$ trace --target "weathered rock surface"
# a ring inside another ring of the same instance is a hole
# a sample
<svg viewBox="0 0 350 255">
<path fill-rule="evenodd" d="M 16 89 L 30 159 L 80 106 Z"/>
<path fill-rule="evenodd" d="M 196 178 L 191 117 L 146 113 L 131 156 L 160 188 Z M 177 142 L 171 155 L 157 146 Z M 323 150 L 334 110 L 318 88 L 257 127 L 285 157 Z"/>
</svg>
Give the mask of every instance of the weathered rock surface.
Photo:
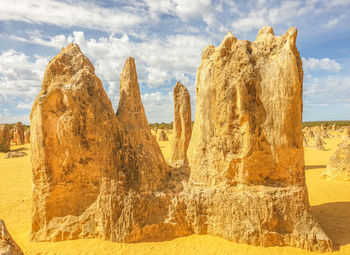
<svg viewBox="0 0 350 255">
<path fill-rule="evenodd" d="M 321 174 L 322 178 L 337 180 L 350 181 L 350 145 L 346 144 L 348 145 L 343 145 L 339 147 L 338 148 L 334 154 L 330 157 L 326 170 Z"/>
<path fill-rule="evenodd" d="M 12 238 L 7 229 L 3 220 L 1 218 L 0 220 L 0 255 L 23 255 L 23 252 Z"/>
<path fill-rule="evenodd" d="M 300 57 L 295 45 L 296 29 L 291 27 L 285 35 L 275 38 L 271 27 L 261 29 L 255 42 L 241 41 L 228 34 L 218 48 L 210 46 L 204 50 L 201 64 L 197 73 L 197 109 L 194 127 L 187 155 L 191 169 L 185 166 L 175 169 L 169 169 L 154 138 L 151 134 L 141 101 L 134 59 L 127 59 L 120 81 L 120 100 L 118 110 L 115 114 L 100 81 L 96 76 L 92 64 L 81 52 L 78 46 L 73 44 L 63 49 L 47 66 L 41 90 L 34 103 L 31 115 L 31 139 L 34 188 L 33 201 L 32 239 L 38 241 L 53 241 L 83 238 L 101 238 L 118 242 L 160 241 L 195 233 L 218 235 L 230 240 L 262 246 L 290 245 L 311 250 L 327 251 L 332 249 L 332 243 L 309 213 L 309 206 L 304 174 L 303 143 L 301 124 L 302 102 L 302 70 Z"/>
<path fill-rule="evenodd" d="M 173 91 L 174 99 L 174 112 L 173 133 L 173 137 L 171 151 L 171 164 L 178 167 L 184 165 L 188 164 L 187 151 L 192 131 L 191 108 L 190 94 L 185 86 L 178 81 L 175 86 Z"/>
<path fill-rule="evenodd" d="M 9 127 L 8 126 L 4 124 L 0 124 L 0 152 L 8 152 L 10 149 L 11 140 Z"/>
<path fill-rule="evenodd" d="M 34 184 L 33 199 L 32 240 L 38 241 L 51 240 L 64 240 L 84 237 L 97 236 L 99 229 L 109 226 L 108 218 L 103 219 L 104 211 L 111 210 L 112 205 L 108 197 L 98 197 L 101 193 L 106 192 L 107 184 L 118 183 L 117 178 L 120 171 L 117 171 L 116 148 L 121 146 L 118 123 L 110 101 L 107 96 L 100 81 L 94 73 L 94 68 L 90 61 L 81 52 L 77 44 L 70 44 L 49 62 L 44 75 L 41 90 L 34 102 L 30 117 L 31 123 L 31 140 L 33 179 Z M 94 214 L 101 215 L 100 219 L 95 221 Z M 111 188 L 118 189 L 117 185 Z"/>
<path fill-rule="evenodd" d="M 187 154 L 191 170 L 190 175 L 190 185 L 204 191 L 197 195 L 204 201 L 215 203 L 217 207 L 199 203 L 205 219 L 205 230 L 194 229 L 196 233 L 203 233 L 219 235 L 232 240 L 263 246 L 280 245 L 290 245 L 315 250 L 331 250 L 332 243 L 309 213 L 309 204 L 305 182 L 302 125 L 302 91 L 303 77 L 302 64 L 296 46 L 297 29 L 291 27 L 283 36 L 275 37 L 271 27 L 263 27 L 254 42 L 238 40 L 229 32 L 218 47 L 208 46 L 203 52 L 202 61 L 197 71 L 196 96 L 196 114 L 190 143 Z"/>
<path fill-rule="evenodd" d="M 164 130 L 161 130 L 158 135 L 158 141 L 169 141 L 167 134 Z"/>
<path fill-rule="evenodd" d="M 105 92 L 101 82 L 94 73 L 94 68 L 90 61 L 84 56 L 76 44 L 70 44 L 51 60 L 46 69 L 41 90 L 33 105 L 31 116 L 31 139 L 34 188 L 33 195 L 33 214 L 31 239 L 37 241 L 54 241 L 97 237 L 113 241 L 128 242 L 144 240 L 154 240 L 167 237 L 165 224 L 157 225 L 167 219 L 170 200 L 174 195 L 166 195 L 155 190 L 160 186 L 166 185 L 165 178 L 169 178 L 167 166 L 154 137 L 151 134 L 140 98 L 135 66 L 132 59 L 128 59 L 121 78 L 120 102 L 117 115 L 113 111 L 112 105 Z M 178 184 L 172 184 L 172 190 Z M 173 224 L 169 224 L 170 228 L 174 229 Z"/>
<path fill-rule="evenodd" d="M 24 139 L 24 128 L 22 123 L 20 122 L 18 122 L 14 127 L 13 141 L 15 145 L 24 145 L 25 140 Z"/>
<path fill-rule="evenodd" d="M 26 130 L 24 133 L 25 144 L 30 143 L 30 130 Z"/>
<path fill-rule="evenodd" d="M 315 138 L 314 143 L 314 149 L 319 150 L 325 151 L 323 150 L 325 150 L 324 146 L 325 142 L 323 141 L 321 137 L 319 137 L 319 136 Z"/>
<path fill-rule="evenodd" d="M 18 151 L 10 151 L 12 152 L 7 152 L 4 157 L 5 159 L 14 158 L 22 157 L 27 155 L 27 153 L 26 152 Z"/>
<path fill-rule="evenodd" d="M 135 63 L 133 58 L 129 57 L 125 62 L 124 68 L 120 77 L 120 98 L 117 113 L 117 118 L 123 129 L 123 133 L 128 135 L 123 136 L 122 148 L 121 150 L 123 161 L 121 165 L 126 175 L 125 177 L 129 187 L 130 188 L 146 191 L 152 191 L 157 188 L 167 172 L 168 168 L 159 146 L 157 142 L 152 134 L 149 126 L 141 99 Z"/>
</svg>

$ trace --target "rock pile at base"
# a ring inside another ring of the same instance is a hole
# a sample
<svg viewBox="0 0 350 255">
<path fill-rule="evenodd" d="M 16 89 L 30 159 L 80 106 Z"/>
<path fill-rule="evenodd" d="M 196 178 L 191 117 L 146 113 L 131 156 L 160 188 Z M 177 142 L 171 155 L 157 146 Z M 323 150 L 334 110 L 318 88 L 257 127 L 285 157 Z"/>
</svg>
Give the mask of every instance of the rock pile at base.
<svg viewBox="0 0 350 255">
<path fill-rule="evenodd" d="M 12 238 L 7 229 L 3 220 L 1 218 L 0 221 L 0 254 L 3 255 L 23 255 L 23 252 Z"/>
<path fill-rule="evenodd" d="M 335 180 L 350 181 L 350 145 L 346 144 L 348 145 L 345 145 L 339 146 L 335 153 L 330 157 L 326 170 L 321 174 L 322 178 L 330 179 Z"/>
<path fill-rule="evenodd" d="M 0 124 L 0 152 L 8 152 L 10 149 L 11 140 L 9 127 L 8 126 L 4 124 Z"/>
<path fill-rule="evenodd" d="M 164 130 L 161 130 L 158 135 L 158 141 L 169 141 L 167 134 Z"/>
<path fill-rule="evenodd" d="M 173 137 L 171 151 L 171 164 L 174 166 L 180 166 L 188 164 L 187 155 L 187 151 L 192 131 L 191 108 L 191 104 L 190 95 L 187 89 L 184 85 L 177 81 L 173 91 L 174 99 L 174 112 L 173 133 Z"/>
<path fill-rule="evenodd" d="M 22 123 L 20 122 L 19 122 L 14 126 L 13 143 L 16 145 L 24 145 L 25 141 L 24 136 L 24 128 Z"/>
<path fill-rule="evenodd" d="M 82 53 L 77 45 L 72 44 L 65 48 L 48 64 L 40 92 L 34 103 L 31 114 L 31 136 L 33 176 L 34 183 L 33 204 L 32 241 L 55 241 L 82 238 L 99 238 L 121 242 L 159 241 L 192 234 L 211 234 L 239 242 L 262 246 L 289 245 L 311 250 L 328 251 L 332 249 L 332 243 L 309 213 L 309 205 L 304 173 L 303 142 L 301 124 L 302 102 L 302 70 L 300 57 L 295 45 L 296 29 L 292 28 L 280 37 L 275 37 L 271 27 L 263 27 L 254 42 L 242 41 L 228 33 L 219 47 L 209 46 L 204 50 L 201 64 L 197 73 L 196 117 L 187 154 L 190 167 L 172 169 L 167 166 L 148 124 L 141 101 L 134 60 L 130 58 L 126 60 L 120 81 L 120 101 L 116 115 L 100 81 L 96 76 L 92 64 Z"/>
</svg>

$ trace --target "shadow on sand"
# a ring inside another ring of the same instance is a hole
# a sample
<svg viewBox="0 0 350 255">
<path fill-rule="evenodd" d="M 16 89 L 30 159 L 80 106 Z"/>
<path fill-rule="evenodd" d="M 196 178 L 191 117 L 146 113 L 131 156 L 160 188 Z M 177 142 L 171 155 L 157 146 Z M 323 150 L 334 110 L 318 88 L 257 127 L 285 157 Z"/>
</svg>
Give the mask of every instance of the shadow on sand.
<svg viewBox="0 0 350 255">
<path fill-rule="evenodd" d="M 21 148 L 14 149 L 10 149 L 10 151 L 24 151 L 29 149 L 25 147 L 19 147 Z"/>
<path fill-rule="evenodd" d="M 308 170 L 322 168 L 326 168 L 326 165 L 305 165 L 305 170 Z"/>
<path fill-rule="evenodd" d="M 332 203 L 328 203 L 310 207 L 312 215 L 316 218 L 327 235 L 332 239 L 334 248 L 339 251 L 341 245 L 342 246 L 350 244 L 350 202 L 334 202 Z"/>
</svg>

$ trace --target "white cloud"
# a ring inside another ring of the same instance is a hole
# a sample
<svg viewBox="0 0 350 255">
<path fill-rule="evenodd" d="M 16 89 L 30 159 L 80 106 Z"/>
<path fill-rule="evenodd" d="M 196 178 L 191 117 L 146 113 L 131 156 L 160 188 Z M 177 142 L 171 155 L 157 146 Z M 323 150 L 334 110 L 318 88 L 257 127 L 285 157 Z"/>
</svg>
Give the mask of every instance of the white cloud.
<svg viewBox="0 0 350 255">
<path fill-rule="evenodd" d="M 12 50 L 8 50 L 3 52 L 0 56 L 0 95 L 4 100 L 0 100 L 0 103 L 10 102 L 12 97 L 18 97 L 24 100 L 33 99 L 38 93 L 40 89 L 41 85 L 41 81 L 46 66 L 48 62 L 48 58 L 40 56 L 34 56 L 34 60 L 30 60 L 28 56 L 23 53 Z"/>
<path fill-rule="evenodd" d="M 340 15 L 340 16 L 329 20 L 325 26 L 327 28 L 331 28 L 338 24 L 339 22 L 340 21 L 346 17 L 345 15 Z"/>
<path fill-rule="evenodd" d="M 75 2 L 67 3 L 62 1 L 48 0 L 33 0 L 29 1 L 17 0 L 12 0 L 11 3 L 4 1 L 0 1 L 0 9 L 1 11 L 0 20 L 12 20 L 38 24 L 43 23 L 56 25 L 66 27 L 71 27 L 76 26 L 101 30 L 109 32 L 114 32 L 126 27 L 133 26 L 142 22 L 143 20 L 140 15 L 140 13 L 135 14 L 129 10 L 122 10 L 121 7 L 117 8 L 103 8 L 92 3 L 91 1 L 81 2 L 73 1 Z"/>
<path fill-rule="evenodd" d="M 30 102 L 30 103 L 21 102 L 17 104 L 17 108 L 20 109 L 31 109 L 33 104 L 33 103 Z"/>
<path fill-rule="evenodd" d="M 342 68 L 342 67 L 336 60 L 327 58 L 320 59 L 312 58 L 305 58 L 303 57 L 302 59 L 304 71 L 315 71 L 322 70 L 334 72 L 339 72 Z"/>
</svg>

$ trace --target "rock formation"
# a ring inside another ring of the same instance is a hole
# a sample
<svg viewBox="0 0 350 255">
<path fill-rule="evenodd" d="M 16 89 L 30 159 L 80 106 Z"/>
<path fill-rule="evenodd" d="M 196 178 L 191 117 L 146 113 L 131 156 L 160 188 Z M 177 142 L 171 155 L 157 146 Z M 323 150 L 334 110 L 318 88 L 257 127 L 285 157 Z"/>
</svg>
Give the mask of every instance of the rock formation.
<svg viewBox="0 0 350 255">
<path fill-rule="evenodd" d="M 3 255 L 23 255 L 23 253 L 21 249 L 20 249 L 7 230 L 7 229 L 3 220 L 1 218 L 0 221 L 0 254 Z"/>
<path fill-rule="evenodd" d="M 309 146 L 308 143 L 308 142 L 305 136 L 303 136 L 303 146 L 304 148 Z"/>
<path fill-rule="evenodd" d="M 283 35 L 276 38 L 271 27 L 263 27 L 254 42 L 238 40 L 229 32 L 218 47 L 209 46 L 203 51 L 201 63 L 197 71 L 196 92 L 196 114 L 190 143 L 187 154 L 191 170 L 189 183 L 193 186 L 192 193 L 199 197 L 198 204 L 205 215 L 205 226 L 195 228 L 195 232 L 219 235 L 231 240 L 257 245 L 269 246 L 274 245 L 290 245 L 315 250 L 330 250 L 332 243 L 309 213 L 309 202 L 305 183 L 302 129 L 302 90 L 303 78 L 302 63 L 296 47 L 297 29 L 291 28 Z"/>
<path fill-rule="evenodd" d="M 25 144 L 31 143 L 30 142 L 30 130 L 26 130 L 24 133 Z"/>
<path fill-rule="evenodd" d="M 315 137 L 314 132 L 310 129 L 308 129 L 307 133 L 306 131 L 306 136 L 309 138 L 314 138 Z"/>
<path fill-rule="evenodd" d="M 186 154 L 191 136 L 192 129 L 191 112 L 191 106 L 190 95 L 186 87 L 179 82 L 177 82 L 175 86 L 173 91 L 174 99 L 174 113 L 173 132 L 173 136 L 171 152 L 171 164 L 177 167 L 188 163 L 187 156 Z"/>
<path fill-rule="evenodd" d="M 112 105 L 105 92 L 101 82 L 95 74 L 93 65 L 81 52 L 77 44 L 70 44 L 49 62 L 44 75 L 41 90 L 34 102 L 30 117 L 33 179 L 34 184 L 33 197 L 32 240 L 39 241 L 49 240 L 53 241 L 71 239 L 82 237 L 97 236 L 97 231 L 110 223 L 108 217 L 102 218 L 105 212 L 113 205 L 108 201 L 108 197 L 99 197 L 101 192 L 105 192 L 109 185 L 116 189 L 112 184 L 117 182 L 120 173 L 117 169 L 116 148 L 121 146 L 119 127 Z M 101 215 L 100 221 L 94 221 L 94 214 Z"/>
<path fill-rule="evenodd" d="M 4 124 L 0 124 L 0 152 L 8 152 L 10 149 L 11 140 L 10 133 L 8 126 Z"/>
<path fill-rule="evenodd" d="M 285 35 L 275 38 L 271 27 L 264 27 L 259 33 L 255 42 L 241 41 L 229 33 L 218 48 L 210 46 L 204 50 L 201 64 L 197 73 L 197 95 L 195 123 L 187 155 L 190 167 L 171 169 L 167 166 L 158 146 L 150 131 L 141 101 L 135 65 L 132 58 L 127 59 L 120 80 L 120 101 L 116 115 L 100 81 L 96 76 L 92 64 L 81 52 L 77 45 L 71 44 L 50 61 L 45 72 L 41 90 L 34 103 L 31 114 L 31 138 L 34 187 L 33 202 L 32 241 L 53 241 L 83 238 L 99 238 L 122 242 L 154 241 L 165 240 L 194 233 L 215 235 L 239 242 L 262 246 L 289 245 L 311 250 L 328 251 L 332 249 L 332 243 L 309 213 L 309 205 L 304 173 L 303 142 L 301 126 L 302 100 L 302 70 L 300 57 L 295 45 L 296 29 L 291 27 Z"/>
<path fill-rule="evenodd" d="M 27 153 L 20 151 L 10 151 L 12 152 L 7 152 L 4 157 L 5 159 L 14 158 L 22 157 L 27 155 Z"/>
<path fill-rule="evenodd" d="M 339 147 L 336 151 L 330 158 L 326 169 L 321 175 L 322 178 L 332 179 L 333 180 L 337 180 L 350 181 L 350 145 L 346 144 L 348 145 L 343 145 Z"/>
<path fill-rule="evenodd" d="M 158 141 L 168 141 L 169 140 L 167 134 L 164 130 L 161 130 L 159 133 L 158 137 Z"/>
<path fill-rule="evenodd" d="M 152 134 L 149 126 L 141 99 L 135 63 L 133 58 L 129 57 L 125 62 L 124 68 L 120 77 L 120 98 L 117 113 L 117 118 L 123 129 L 123 133 L 128 135 L 123 136 L 122 151 L 128 158 L 120 166 L 125 169 L 126 179 L 133 188 L 141 189 L 145 191 L 152 191 L 156 189 L 167 172 L 168 167 L 162 154 L 159 145 Z"/>
<path fill-rule="evenodd" d="M 319 136 L 315 138 L 314 143 L 314 149 L 319 150 L 325 151 L 323 150 L 325 150 L 324 146 L 325 142 L 323 141 L 321 137 L 319 137 Z"/>
<path fill-rule="evenodd" d="M 22 123 L 20 122 L 19 122 L 14 126 L 13 143 L 16 145 L 24 145 L 25 140 L 24 139 L 24 128 Z"/>
<path fill-rule="evenodd" d="M 152 235 L 156 228 L 165 229 L 164 225 L 158 226 L 156 221 L 164 221 L 168 216 L 167 212 L 171 197 L 155 191 L 161 185 L 165 185 L 164 179 L 168 176 L 168 168 L 156 140 L 151 134 L 140 97 L 135 67 L 133 59 L 127 59 L 121 78 L 120 101 L 117 115 L 113 110 L 112 105 L 105 92 L 101 82 L 94 73 L 94 67 L 76 44 L 70 44 L 51 60 L 46 69 L 41 90 L 34 103 L 31 114 L 31 140 L 34 189 L 33 194 L 33 211 L 31 239 L 37 241 L 54 241 L 97 237 L 113 241 L 128 242 L 160 238 L 160 233 Z"/>
</svg>

